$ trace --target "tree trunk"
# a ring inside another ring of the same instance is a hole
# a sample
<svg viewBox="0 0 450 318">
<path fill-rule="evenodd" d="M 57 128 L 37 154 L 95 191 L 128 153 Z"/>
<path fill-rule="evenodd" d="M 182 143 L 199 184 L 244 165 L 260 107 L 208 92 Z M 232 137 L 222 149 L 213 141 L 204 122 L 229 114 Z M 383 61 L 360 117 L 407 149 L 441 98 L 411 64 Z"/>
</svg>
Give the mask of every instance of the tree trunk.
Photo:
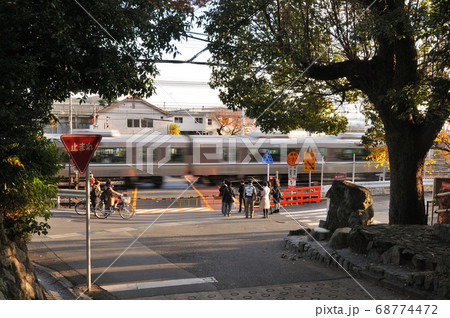
<svg viewBox="0 0 450 318">
<path fill-rule="evenodd" d="M 421 145 L 421 138 L 417 138 L 418 132 L 398 125 L 393 131 L 390 129 L 386 130 L 386 138 L 388 146 L 391 173 L 390 192 L 389 224 L 427 224 L 424 202 L 423 177 L 424 166 L 427 149 Z"/>
</svg>

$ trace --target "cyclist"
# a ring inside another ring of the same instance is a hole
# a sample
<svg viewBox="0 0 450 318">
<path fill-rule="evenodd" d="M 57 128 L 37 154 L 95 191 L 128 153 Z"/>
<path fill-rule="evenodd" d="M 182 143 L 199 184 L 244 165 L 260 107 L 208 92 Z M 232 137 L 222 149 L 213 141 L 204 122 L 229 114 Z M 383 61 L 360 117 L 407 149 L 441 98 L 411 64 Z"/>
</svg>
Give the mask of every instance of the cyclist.
<svg viewBox="0 0 450 318">
<path fill-rule="evenodd" d="M 108 179 L 105 185 L 104 189 L 106 196 L 106 207 L 109 208 L 111 207 L 116 208 L 116 207 L 119 202 L 119 198 L 121 198 L 122 194 L 113 190 L 113 186 L 110 179 Z"/>
</svg>

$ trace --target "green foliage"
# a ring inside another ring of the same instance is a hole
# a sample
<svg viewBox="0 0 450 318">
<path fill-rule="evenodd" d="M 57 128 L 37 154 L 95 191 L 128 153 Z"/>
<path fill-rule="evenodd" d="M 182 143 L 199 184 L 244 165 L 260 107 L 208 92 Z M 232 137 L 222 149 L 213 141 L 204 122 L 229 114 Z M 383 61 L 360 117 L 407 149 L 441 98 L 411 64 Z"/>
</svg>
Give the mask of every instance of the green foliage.
<svg viewBox="0 0 450 318">
<path fill-rule="evenodd" d="M 190 26 L 194 4 L 203 4 L 202 0 L 118 1 L 17 0 L 0 2 L 0 66 L 2 73 L 0 80 L 0 210 L 5 230 L 10 237 L 26 237 L 33 233 L 45 234 L 48 228 L 49 210 L 56 190 L 53 176 L 59 168 L 60 157 L 52 145 L 42 137 L 43 127 L 54 119 L 50 114 L 52 102 L 66 99 L 70 93 L 97 94 L 107 103 L 121 95 L 150 96 L 154 90 L 153 79 L 157 72 L 155 62 L 165 53 L 178 54 L 171 40 L 183 37 Z"/>
<path fill-rule="evenodd" d="M 339 116 L 337 110 L 343 102 L 364 102 L 366 119 L 374 125 L 365 138 L 367 145 L 376 146 L 386 142 L 391 170 L 391 184 L 390 223 L 423 224 L 426 220 L 423 201 L 422 170 L 427 152 L 450 114 L 450 40 L 449 7 L 448 0 L 325 0 L 290 1 L 238 0 L 216 0 L 211 3 L 203 21 L 212 42 L 209 46 L 212 56 L 213 74 L 210 85 L 220 90 L 222 100 L 231 108 L 245 107 L 247 115 L 256 119 L 264 130 L 278 129 L 284 132 L 300 127 L 317 132 L 336 133 L 345 129 L 345 119 Z"/>
<path fill-rule="evenodd" d="M 54 205 L 54 199 L 57 191 L 55 174 L 60 168 L 61 154 L 53 144 L 41 136 L 28 135 L 21 138 L 16 142 L 3 142 L 0 147 L 1 160 L 0 179 L 2 183 L 0 190 L 0 212 L 2 216 L 6 234 L 11 240 L 18 237 L 27 239 L 31 234 L 46 234 L 49 226 L 46 222 L 51 215 L 50 210 Z"/>
<path fill-rule="evenodd" d="M 337 114 L 336 110 L 341 102 L 363 102 L 366 108 L 367 119 L 375 123 L 378 129 L 387 118 L 402 121 L 422 122 L 426 125 L 441 125 L 450 112 L 448 104 L 449 30 L 448 17 L 450 13 L 447 0 L 422 1 L 418 0 L 385 2 L 334 0 L 330 1 L 314 0 L 303 2 L 293 1 L 217 0 L 210 3 L 208 11 L 203 18 L 206 30 L 212 41 L 209 46 L 212 56 L 213 74 L 211 80 L 211 86 L 220 90 L 220 98 L 231 109 L 245 108 L 250 117 L 257 118 L 257 122 L 265 130 L 277 129 L 285 132 L 299 127 L 316 132 L 336 133 L 345 129 L 346 120 Z"/>
</svg>

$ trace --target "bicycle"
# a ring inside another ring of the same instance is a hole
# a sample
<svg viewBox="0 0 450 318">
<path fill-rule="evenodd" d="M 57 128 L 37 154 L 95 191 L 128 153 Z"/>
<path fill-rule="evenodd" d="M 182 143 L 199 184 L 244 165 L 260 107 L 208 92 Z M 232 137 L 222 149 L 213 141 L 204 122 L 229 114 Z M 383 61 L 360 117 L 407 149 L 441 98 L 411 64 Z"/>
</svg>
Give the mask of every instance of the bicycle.
<svg viewBox="0 0 450 318">
<path fill-rule="evenodd" d="M 120 216 L 124 219 L 129 219 L 134 216 L 135 212 L 135 209 L 129 197 L 124 197 L 120 198 L 119 202 L 116 207 L 112 206 L 108 208 L 106 208 L 103 201 L 102 201 L 98 204 L 96 209 L 94 211 L 95 216 L 100 219 L 104 219 L 108 217 L 118 211 Z"/>
<path fill-rule="evenodd" d="M 86 200 L 84 199 L 79 201 L 75 204 L 75 212 L 79 215 L 85 215 L 86 213 Z M 98 209 L 103 209 L 104 207 L 104 205 L 102 201 L 101 201 L 94 207 L 91 201 L 91 213 L 94 213 L 95 215 L 95 211 Z"/>
</svg>

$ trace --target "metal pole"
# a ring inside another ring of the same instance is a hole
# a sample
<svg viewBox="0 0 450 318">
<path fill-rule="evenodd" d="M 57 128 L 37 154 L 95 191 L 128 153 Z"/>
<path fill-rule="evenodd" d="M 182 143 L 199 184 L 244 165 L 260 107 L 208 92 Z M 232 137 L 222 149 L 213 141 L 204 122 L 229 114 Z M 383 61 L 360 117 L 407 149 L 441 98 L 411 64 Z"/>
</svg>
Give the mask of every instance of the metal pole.
<svg viewBox="0 0 450 318">
<path fill-rule="evenodd" d="M 313 186 L 312 185 L 312 178 L 311 177 L 312 173 L 313 172 L 309 171 L 309 187 Z"/>
<path fill-rule="evenodd" d="M 322 190 L 323 188 L 323 180 L 324 164 L 324 158 L 322 155 L 321 171 L 321 184 L 320 182 L 321 190 L 319 191 L 324 191 Z"/>
<path fill-rule="evenodd" d="M 72 92 L 70 92 L 69 101 L 69 119 L 68 117 L 69 123 L 69 134 L 72 134 Z M 68 167 L 69 189 L 70 189 L 72 184 L 71 179 L 71 164 L 69 161 Z"/>
<path fill-rule="evenodd" d="M 89 175 L 89 166 L 88 164 L 85 174 L 86 172 L 86 252 L 87 280 L 87 289 L 90 293 L 91 289 L 91 256 L 90 235 L 90 196 Z"/>
<path fill-rule="evenodd" d="M 245 134 L 245 118 L 244 109 L 245 108 L 241 107 L 241 135 L 244 136 Z"/>
<path fill-rule="evenodd" d="M 72 134 L 72 127 L 73 129 L 72 122 L 72 92 L 70 92 L 69 103 L 69 134 Z"/>
<path fill-rule="evenodd" d="M 354 152 L 353 156 L 353 160 L 352 175 L 352 183 L 356 182 L 355 181 L 355 169 L 356 159 L 355 159 L 356 157 Z"/>
<path fill-rule="evenodd" d="M 267 164 L 267 182 L 269 182 L 269 174 L 270 170 L 269 172 L 270 167 L 269 169 L 269 164 Z"/>
</svg>

